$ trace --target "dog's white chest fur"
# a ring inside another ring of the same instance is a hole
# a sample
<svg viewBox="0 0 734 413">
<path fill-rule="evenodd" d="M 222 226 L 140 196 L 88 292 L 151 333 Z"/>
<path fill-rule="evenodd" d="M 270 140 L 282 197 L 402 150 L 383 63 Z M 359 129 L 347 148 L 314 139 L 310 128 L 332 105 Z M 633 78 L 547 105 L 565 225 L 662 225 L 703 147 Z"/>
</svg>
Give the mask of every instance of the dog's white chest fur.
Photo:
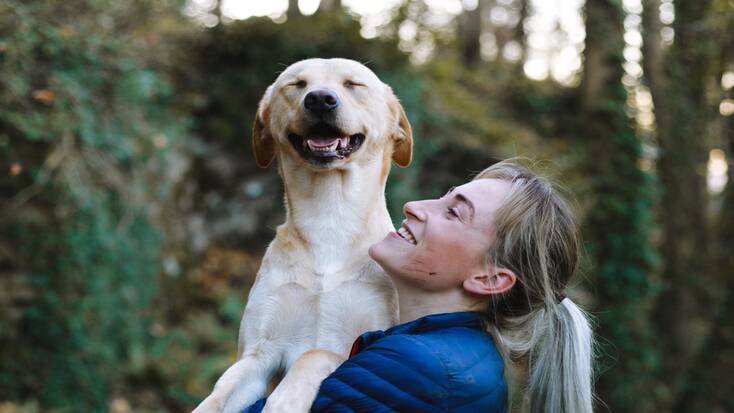
<svg viewBox="0 0 734 413">
<path fill-rule="evenodd" d="M 303 267 L 297 261 L 288 266 L 295 271 L 278 282 L 267 282 L 268 286 L 262 286 L 263 293 L 259 288 L 245 315 L 244 340 L 247 344 L 248 337 L 266 337 L 269 353 L 279 353 L 279 365 L 287 370 L 298 357 L 309 349 L 318 348 L 332 351 L 339 354 L 346 354 L 354 340 L 365 331 L 387 328 L 394 323 L 395 299 L 390 281 L 370 262 L 365 262 L 361 269 L 307 276 L 308 269 Z M 260 322 L 250 328 L 250 315 Z M 245 352 L 259 346 L 248 344 Z"/>
<path fill-rule="evenodd" d="M 313 348 L 321 348 L 342 354 L 346 353 L 356 337 L 366 331 L 386 328 L 395 323 L 397 310 L 394 289 L 386 275 L 367 255 L 368 246 L 380 239 L 393 228 L 384 209 L 384 199 L 364 199 L 364 192 L 344 190 L 350 187 L 365 187 L 365 182 L 349 182 L 353 179 L 376 181 L 369 175 L 373 172 L 366 168 L 359 171 L 359 179 L 356 172 L 289 176 L 286 189 L 288 202 L 297 205 L 289 205 L 289 220 L 279 228 L 275 239 L 266 253 L 256 284 L 251 291 L 240 337 L 245 343 L 245 353 L 251 346 L 251 338 L 266 336 L 272 351 L 283 351 L 282 366 L 286 368 L 302 353 Z M 308 194 L 292 187 L 311 188 Z M 259 325 L 250 327 L 250 319 Z"/>
<path fill-rule="evenodd" d="M 355 193 L 360 191 L 345 191 L 345 187 L 359 187 L 365 183 L 351 182 L 357 173 L 346 173 L 325 174 L 325 176 L 295 177 L 293 184 L 313 187 L 308 196 L 297 200 L 298 208 L 291 208 L 290 215 L 299 237 L 305 241 L 312 256 L 307 262 L 301 263 L 310 266 L 315 276 L 322 280 L 326 289 L 330 288 L 329 282 L 334 279 L 343 280 L 343 276 L 350 278 L 355 276 L 347 274 L 345 270 L 355 270 L 355 258 L 363 262 L 367 256 L 367 248 L 372 241 L 368 238 L 381 238 L 391 229 L 388 217 L 376 215 L 370 209 L 380 205 L 380 200 L 364 199 L 363 194 Z M 366 220 L 383 221 L 371 223 L 378 226 L 372 230 L 365 232 Z M 369 170 L 360 174 L 362 179 L 373 179 Z M 295 198 L 301 195 L 294 191 L 289 195 Z M 381 233 L 375 237 L 375 229 Z"/>
</svg>

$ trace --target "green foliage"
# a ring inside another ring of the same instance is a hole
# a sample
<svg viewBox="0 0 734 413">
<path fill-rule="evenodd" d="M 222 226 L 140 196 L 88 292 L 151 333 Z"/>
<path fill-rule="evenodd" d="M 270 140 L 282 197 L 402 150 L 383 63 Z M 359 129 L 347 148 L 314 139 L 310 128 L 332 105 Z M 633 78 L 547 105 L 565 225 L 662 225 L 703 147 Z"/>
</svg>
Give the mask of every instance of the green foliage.
<svg viewBox="0 0 734 413">
<path fill-rule="evenodd" d="M 156 295 L 162 239 L 147 207 L 149 197 L 167 197 L 171 190 L 158 177 L 163 170 L 165 147 L 184 132 L 187 124 L 169 109 L 173 91 L 160 73 L 131 52 L 128 42 L 137 40 L 131 32 L 121 31 L 111 23 L 120 11 L 107 1 L 52 3 L 11 1 L 0 12 L 0 42 L 3 46 L 0 74 L 0 133 L 6 143 L 0 147 L 3 158 L 13 161 L 21 168 L 19 174 L 2 177 L 3 197 L 3 223 L 3 267 L 23 272 L 33 292 L 34 301 L 20 305 L 18 318 L 3 317 L 0 338 L 0 392 L 4 398 L 20 400 L 36 396 L 44 407 L 64 411 L 106 411 L 111 386 L 121 379 L 127 370 L 140 364 L 150 340 L 148 325 L 151 299 Z"/>
<path fill-rule="evenodd" d="M 38 293 L 36 301 L 29 307 L 16 327 L 25 333 L 12 345 L 3 342 L 1 382 L 16 387 L 5 395 L 19 397 L 30 390 L 38 391 L 43 405 L 74 411 L 105 411 L 109 384 L 135 355 L 141 353 L 147 344 L 147 307 L 156 290 L 157 251 L 160 243 L 159 235 L 142 217 L 132 216 L 126 228 L 120 229 L 117 224 L 123 212 L 113 197 L 100 198 L 75 210 L 74 217 L 67 220 L 57 229 L 42 228 L 22 222 L 14 229 L 18 247 L 19 259 L 31 270 L 30 279 Z M 76 200 L 60 196 L 59 200 L 74 205 Z M 38 231 L 45 231 L 44 238 L 37 237 Z M 70 399 L 68 394 L 78 394 Z"/>
</svg>

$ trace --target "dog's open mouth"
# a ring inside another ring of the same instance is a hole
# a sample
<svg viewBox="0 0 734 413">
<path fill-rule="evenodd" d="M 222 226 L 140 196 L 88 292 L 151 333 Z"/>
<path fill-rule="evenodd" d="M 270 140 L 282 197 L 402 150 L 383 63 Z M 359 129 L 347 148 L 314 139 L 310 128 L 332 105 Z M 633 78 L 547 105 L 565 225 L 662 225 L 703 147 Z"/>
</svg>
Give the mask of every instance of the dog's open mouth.
<svg viewBox="0 0 734 413">
<path fill-rule="evenodd" d="M 319 165 L 323 165 L 333 161 L 346 158 L 359 149 L 365 139 L 365 135 L 360 133 L 351 135 L 345 134 L 333 127 L 326 125 L 320 125 L 311 129 L 306 136 L 301 136 L 291 132 L 288 136 L 288 139 L 299 154 L 307 160 Z"/>
</svg>

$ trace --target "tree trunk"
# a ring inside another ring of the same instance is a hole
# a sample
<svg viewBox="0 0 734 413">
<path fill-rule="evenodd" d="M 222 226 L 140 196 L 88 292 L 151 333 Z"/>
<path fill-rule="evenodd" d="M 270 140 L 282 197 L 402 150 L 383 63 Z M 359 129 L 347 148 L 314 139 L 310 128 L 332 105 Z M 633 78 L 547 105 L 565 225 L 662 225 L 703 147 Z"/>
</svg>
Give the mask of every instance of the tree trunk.
<svg viewBox="0 0 734 413">
<path fill-rule="evenodd" d="M 471 10 L 465 10 L 460 17 L 459 24 L 459 39 L 462 56 L 462 60 L 465 66 L 470 67 L 474 67 L 479 63 L 481 50 L 480 39 L 482 32 L 481 10 L 484 0 L 479 0 L 475 9 Z"/>
<path fill-rule="evenodd" d="M 682 392 L 673 411 L 677 413 L 717 412 L 734 411 L 734 401 L 731 396 L 734 392 L 734 380 L 731 380 L 731 373 L 734 369 L 734 322 L 734 279 L 732 275 L 734 268 L 734 115 L 722 119 L 723 142 L 728 163 L 728 181 L 723 193 L 723 202 L 716 224 L 715 266 L 713 267 L 722 281 L 720 288 L 726 295 L 720 311 L 714 319 L 710 333 L 687 379 Z M 724 40 L 720 47 L 721 52 L 720 68 L 717 78 L 721 76 L 734 61 L 734 20 L 734 13 L 732 13 L 727 24 L 715 38 Z M 723 93 L 725 98 L 734 98 L 734 91 L 730 90 Z"/>
<path fill-rule="evenodd" d="M 679 389 L 704 334 L 701 328 L 702 316 L 710 315 L 711 310 L 706 308 L 709 301 L 705 290 L 709 267 L 707 221 L 705 216 L 707 200 L 705 175 L 708 155 L 705 134 L 709 112 L 705 97 L 707 71 L 712 65 L 712 40 L 704 29 L 703 22 L 710 5 L 710 0 L 694 1 L 676 1 L 675 41 L 664 63 L 651 42 L 646 50 L 648 71 L 647 75 L 653 96 L 660 149 L 658 171 L 663 188 L 662 206 L 660 211 L 663 227 L 663 239 L 661 249 L 663 256 L 662 276 L 664 285 L 656 308 L 655 321 L 663 353 L 662 380 L 668 388 L 666 393 L 671 399 L 662 401 L 666 407 L 674 402 Z M 655 37 L 655 21 L 650 15 L 657 12 L 656 3 L 650 1 L 647 22 L 652 25 L 647 34 Z"/>
<path fill-rule="evenodd" d="M 290 18 L 296 18 L 302 16 L 300 10 L 298 6 L 298 0 L 289 0 L 288 3 L 287 17 Z"/>
<path fill-rule="evenodd" d="M 585 168 L 590 179 L 595 202 L 590 208 L 584 224 L 584 236 L 593 267 L 594 287 L 597 296 L 598 322 L 597 334 L 603 354 L 611 356 L 600 360 L 602 366 L 597 388 L 599 397 L 612 412 L 653 411 L 644 401 L 650 400 L 654 354 L 646 307 L 653 292 L 649 273 L 655 256 L 650 241 L 650 178 L 638 167 L 642 152 L 640 143 L 625 111 L 627 93 L 622 83 L 622 53 L 624 46 L 623 12 L 621 2 L 610 0 L 588 0 L 585 5 L 586 23 L 586 39 L 584 72 L 579 97 L 583 121 L 579 127 L 588 152 Z"/>
<path fill-rule="evenodd" d="M 321 0 L 321 1 L 318 8 L 318 12 L 331 12 L 339 10 L 341 10 L 342 6 L 342 4 L 341 0 Z"/>
<path fill-rule="evenodd" d="M 524 25 L 526 21 L 529 14 L 529 9 L 530 5 L 528 0 L 517 0 L 520 5 L 520 16 L 517 25 L 514 30 L 514 38 L 518 43 L 521 47 L 522 53 L 521 57 L 519 61 L 521 69 L 526 58 L 527 54 L 526 47 L 527 49 L 527 34 Z"/>
<path fill-rule="evenodd" d="M 655 106 L 654 111 L 656 119 L 658 136 L 667 134 L 670 129 L 669 109 L 667 108 L 665 96 L 665 84 L 666 80 L 664 54 L 662 46 L 662 40 L 660 32 L 662 25 L 659 16 L 660 0 L 645 0 L 643 4 L 642 24 L 643 34 L 643 63 L 644 77 L 651 94 Z M 664 129 L 665 134 L 661 133 Z"/>
<path fill-rule="evenodd" d="M 734 381 L 731 377 L 734 366 L 734 322 L 734 281 L 731 275 L 734 263 L 734 164 L 731 160 L 734 155 L 734 116 L 730 116 L 727 123 L 728 127 L 729 149 L 728 153 L 729 165 L 728 183 L 721 215 L 716 228 L 720 228 L 717 267 L 720 271 L 726 271 L 726 283 L 720 287 L 728 294 L 718 315 L 714 320 L 710 334 L 700 353 L 695 365 L 683 386 L 673 412 L 677 413 L 734 412 Z"/>
</svg>

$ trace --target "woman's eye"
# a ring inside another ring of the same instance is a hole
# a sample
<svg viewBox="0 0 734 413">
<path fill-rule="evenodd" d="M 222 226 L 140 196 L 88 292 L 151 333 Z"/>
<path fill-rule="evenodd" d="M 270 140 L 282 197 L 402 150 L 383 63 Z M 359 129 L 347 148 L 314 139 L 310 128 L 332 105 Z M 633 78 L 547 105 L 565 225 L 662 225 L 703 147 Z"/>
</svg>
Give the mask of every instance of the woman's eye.
<svg viewBox="0 0 734 413">
<path fill-rule="evenodd" d="M 458 218 L 459 216 L 455 209 L 456 208 L 447 208 L 447 213 L 451 216 Z"/>
</svg>

